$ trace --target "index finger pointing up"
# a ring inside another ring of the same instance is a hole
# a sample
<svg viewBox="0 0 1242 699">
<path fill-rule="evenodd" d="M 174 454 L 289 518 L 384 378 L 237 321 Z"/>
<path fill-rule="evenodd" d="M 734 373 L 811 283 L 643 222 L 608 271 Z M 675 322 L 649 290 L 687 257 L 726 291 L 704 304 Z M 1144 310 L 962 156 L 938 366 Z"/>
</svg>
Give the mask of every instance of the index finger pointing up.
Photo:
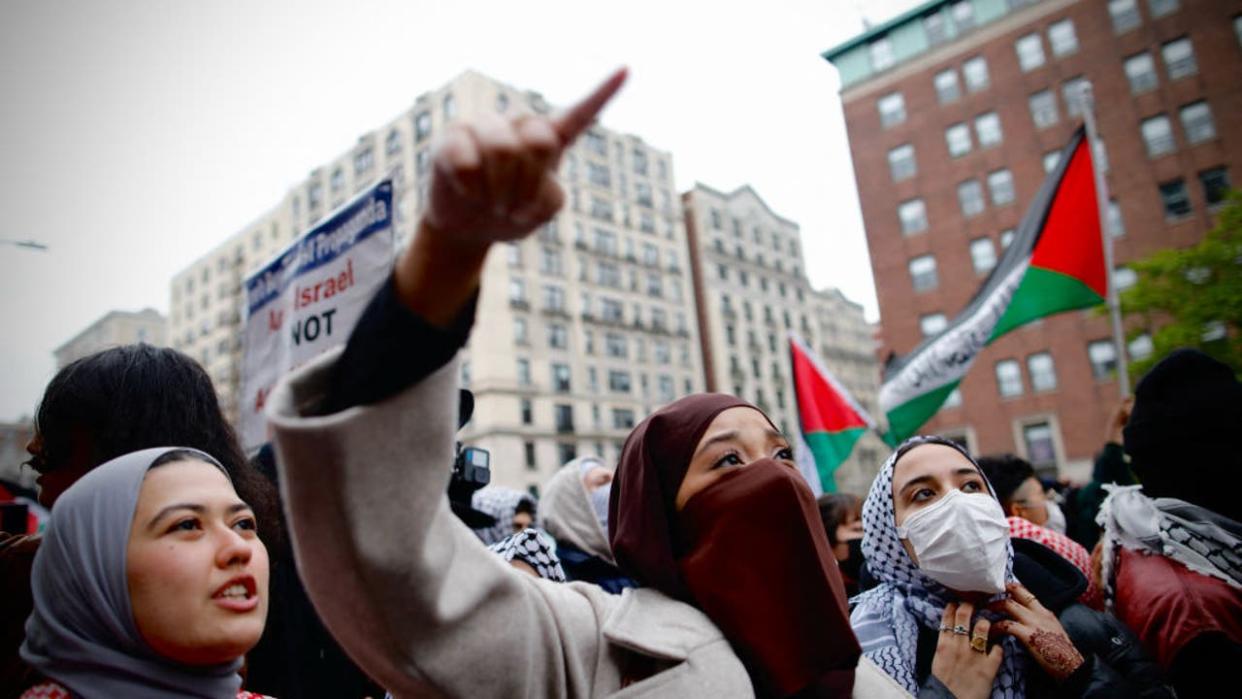
<svg viewBox="0 0 1242 699">
<path fill-rule="evenodd" d="M 624 67 L 618 69 L 589 95 L 560 115 L 553 119 L 553 126 L 561 140 L 563 146 L 567 146 L 586 130 L 624 83 L 629 71 Z"/>
</svg>

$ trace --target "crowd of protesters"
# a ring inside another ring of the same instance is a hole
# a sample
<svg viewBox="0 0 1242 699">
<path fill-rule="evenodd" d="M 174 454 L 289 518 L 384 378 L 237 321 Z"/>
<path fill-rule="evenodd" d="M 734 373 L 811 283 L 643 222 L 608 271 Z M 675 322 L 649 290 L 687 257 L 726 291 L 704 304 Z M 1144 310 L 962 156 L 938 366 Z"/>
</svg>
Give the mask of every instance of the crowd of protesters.
<svg viewBox="0 0 1242 699">
<path fill-rule="evenodd" d="M 564 198 L 553 174 L 562 151 L 586 129 L 625 79 L 621 71 L 561 117 L 488 118 L 451 127 L 434 155 L 428 208 L 410 245 L 344 345 L 289 375 L 268 398 L 271 444 L 247 462 L 221 413 L 208 377 L 194 361 L 170 349 L 120 347 L 77 361 L 57 374 L 41 400 L 29 452 L 50 518 L 43 533 L 0 540 L 4 614 L 0 631 L 0 692 L 20 697 L 514 697 L 676 696 L 691 697 L 1193 697 L 1224 692 L 1242 656 L 1242 460 L 1231 441 L 1242 422 L 1242 386 L 1229 368 L 1196 351 L 1177 351 L 1149 372 L 1111 426 L 1089 483 L 1072 487 L 1042 482 L 1029 463 L 1008 454 L 977 459 L 955 441 L 913 437 L 895 449 L 865 495 L 814 496 L 794 465 L 792 445 L 760 409 L 733 395 L 689 395 L 652 413 L 631 432 L 615 466 L 589 455 L 566 464 L 534 495 L 493 486 L 474 493 L 469 527 L 446 496 L 459 418 L 456 356 L 471 332 L 483 261 L 492 243 L 523 238 L 557 212 Z"/>
</svg>

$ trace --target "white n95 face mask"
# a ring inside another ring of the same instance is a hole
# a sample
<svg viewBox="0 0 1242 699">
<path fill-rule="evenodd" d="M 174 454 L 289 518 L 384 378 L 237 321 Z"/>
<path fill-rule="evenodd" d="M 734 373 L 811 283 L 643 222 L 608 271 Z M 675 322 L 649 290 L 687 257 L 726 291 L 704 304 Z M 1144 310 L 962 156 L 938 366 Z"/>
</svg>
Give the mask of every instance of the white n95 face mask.
<svg viewBox="0 0 1242 699">
<path fill-rule="evenodd" d="M 987 493 L 967 494 L 955 488 L 935 503 L 908 516 L 903 525 L 896 528 L 898 536 L 909 541 L 915 552 L 919 569 L 929 577 L 953 590 L 995 594 L 1004 591 L 1008 551 L 1009 529 L 1003 510 L 997 501 Z"/>
</svg>

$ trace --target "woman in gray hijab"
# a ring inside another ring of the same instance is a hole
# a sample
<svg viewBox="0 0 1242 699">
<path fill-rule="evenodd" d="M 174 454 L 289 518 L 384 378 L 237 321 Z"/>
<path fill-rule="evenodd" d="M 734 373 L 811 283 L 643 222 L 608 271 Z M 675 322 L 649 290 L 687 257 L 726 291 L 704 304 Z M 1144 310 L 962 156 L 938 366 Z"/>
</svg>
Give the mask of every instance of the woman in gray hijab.
<svg viewBox="0 0 1242 699">
<path fill-rule="evenodd" d="M 157 448 L 139 451 L 112 460 L 86 474 L 59 498 L 32 570 L 34 609 L 27 623 L 21 657 L 50 681 L 30 689 L 23 697 L 124 697 L 135 699 L 176 696 L 221 699 L 258 696 L 240 691 L 243 656 L 262 635 L 267 605 L 268 561 L 265 546 L 257 539 L 254 513 L 237 495 L 223 467 L 212 457 L 194 449 Z"/>
</svg>

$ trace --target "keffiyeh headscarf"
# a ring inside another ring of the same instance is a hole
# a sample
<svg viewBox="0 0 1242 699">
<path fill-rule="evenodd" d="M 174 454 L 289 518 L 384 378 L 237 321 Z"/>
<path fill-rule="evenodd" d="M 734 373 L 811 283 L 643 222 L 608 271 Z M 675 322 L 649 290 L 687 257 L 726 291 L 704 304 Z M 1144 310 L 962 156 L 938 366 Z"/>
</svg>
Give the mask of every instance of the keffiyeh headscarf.
<svg viewBox="0 0 1242 699">
<path fill-rule="evenodd" d="M 1242 590 L 1242 524 L 1206 509 L 1174 498 L 1150 498 L 1143 493 L 1140 486 L 1104 485 L 1110 494 L 1102 505 L 1096 521 L 1103 528 L 1101 574 L 1104 582 L 1107 605 L 1111 610 L 1115 596 L 1114 571 L 1116 552 L 1119 547 L 1164 556 L 1178 562 L 1193 572 L 1223 580 L 1236 590 Z"/>
<path fill-rule="evenodd" d="M 878 473 L 870 489 L 862 510 L 864 531 L 862 550 L 869 570 L 880 584 L 856 597 L 851 624 L 865 655 L 912 694 L 918 695 L 919 685 L 915 671 L 919 628 L 939 629 L 945 607 L 954 597 L 944 586 L 922 573 L 910 558 L 897 535 L 893 497 L 893 475 L 897 460 L 920 445 L 937 444 L 954 448 L 978 468 L 971 456 L 957 444 L 941 437 L 922 436 L 909 439 L 897 448 Z M 1020 699 L 1025 696 L 1026 655 L 1015 638 L 1007 637 L 1003 640 L 1004 659 L 993 684 L 992 699 Z M 1013 552 L 1010 544 L 1005 579 L 1013 581 Z"/>
<path fill-rule="evenodd" d="M 21 657 L 42 674 L 69 688 L 75 697 L 124 697 L 150 699 L 174 696 L 222 699 L 234 697 L 241 683 L 242 658 L 219 665 L 192 667 L 158 656 L 143 639 L 134 619 L 127 579 L 127 553 L 129 537 L 143 479 L 154 462 L 169 452 L 181 449 L 157 448 L 134 452 L 112 460 L 90 471 L 59 498 L 34 563 L 31 582 L 35 606 L 26 626 L 26 638 L 21 648 Z M 204 461 L 225 470 L 215 458 L 188 448 Z"/>
<path fill-rule="evenodd" d="M 508 562 L 517 559 L 531 566 L 541 578 L 557 582 L 566 582 L 567 578 L 551 543 L 545 535 L 530 527 L 487 547 Z"/>
<path fill-rule="evenodd" d="M 494 517 L 496 521 L 492 526 L 473 530 L 482 541 L 489 546 L 499 542 L 513 534 L 513 518 L 520 503 L 528 502 L 533 506 L 537 504 L 535 498 L 528 493 L 514 489 L 496 486 L 489 486 L 476 491 L 472 497 L 472 505 L 474 509 Z"/>
</svg>

